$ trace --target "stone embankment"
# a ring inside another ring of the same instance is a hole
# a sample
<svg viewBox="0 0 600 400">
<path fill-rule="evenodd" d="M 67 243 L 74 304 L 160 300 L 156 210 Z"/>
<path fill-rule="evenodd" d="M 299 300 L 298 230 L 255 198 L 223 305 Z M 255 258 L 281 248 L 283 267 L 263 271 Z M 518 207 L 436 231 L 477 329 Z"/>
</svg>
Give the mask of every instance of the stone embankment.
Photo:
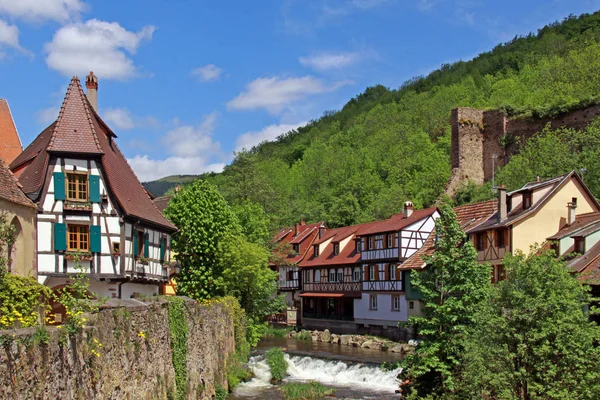
<svg viewBox="0 0 600 400">
<path fill-rule="evenodd" d="M 403 354 L 407 354 L 413 351 L 415 343 L 400 343 L 391 341 L 387 339 L 372 336 L 354 335 L 343 335 L 333 334 L 327 329 L 323 331 L 304 331 L 298 332 L 292 331 L 287 334 L 287 338 L 292 338 L 308 340 L 308 335 L 313 342 L 321 342 L 341 345 L 345 346 L 358 347 L 375 350 L 386 351 Z"/>
<path fill-rule="evenodd" d="M 225 305 L 219 303 L 204 305 L 188 299 L 183 302 L 183 315 L 187 329 L 187 352 L 179 337 L 175 347 L 186 354 L 177 358 L 182 366 L 174 368 L 173 330 L 169 321 L 169 305 L 163 300 L 146 303 L 132 299 L 123 301 L 114 308 L 107 308 L 91 316 L 83 332 L 72 335 L 66 334 L 64 327 L 30 328 L 0 331 L 0 399 L 170 399 L 175 398 L 198 399 L 211 399 L 219 386 L 227 388 L 226 373 L 227 360 L 235 352 L 234 317 Z M 177 381 L 186 383 L 177 391 Z"/>
</svg>

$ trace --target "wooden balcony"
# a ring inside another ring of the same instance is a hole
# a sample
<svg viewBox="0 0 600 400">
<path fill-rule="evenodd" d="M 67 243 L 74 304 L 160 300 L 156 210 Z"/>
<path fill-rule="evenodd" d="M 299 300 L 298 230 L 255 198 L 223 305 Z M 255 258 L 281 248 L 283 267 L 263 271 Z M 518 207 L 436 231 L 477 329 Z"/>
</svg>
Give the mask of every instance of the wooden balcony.
<svg viewBox="0 0 600 400">
<path fill-rule="evenodd" d="M 360 282 L 324 282 L 320 283 L 303 283 L 303 292 L 326 292 L 333 293 L 356 292 L 360 292 Z"/>
<path fill-rule="evenodd" d="M 300 287 L 300 282 L 298 279 L 288 280 L 281 280 L 281 278 L 278 282 L 278 288 L 280 291 L 291 290 L 298 290 Z"/>
</svg>

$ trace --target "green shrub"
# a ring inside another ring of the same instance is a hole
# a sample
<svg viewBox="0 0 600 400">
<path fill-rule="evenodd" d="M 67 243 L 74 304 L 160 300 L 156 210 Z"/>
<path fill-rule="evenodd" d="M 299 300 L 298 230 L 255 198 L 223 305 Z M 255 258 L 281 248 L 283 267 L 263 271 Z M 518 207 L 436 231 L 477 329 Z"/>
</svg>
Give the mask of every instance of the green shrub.
<svg viewBox="0 0 600 400">
<path fill-rule="evenodd" d="M 302 330 L 296 335 L 296 339 L 301 340 L 312 340 L 312 334 L 310 331 Z"/>
<path fill-rule="evenodd" d="M 43 310 L 43 306 L 48 303 L 51 293 L 51 289 L 38 283 L 35 279 L 28 277 L 22 277 L 10 274 L 3 274 L 0 278 L 0 328 L 23 327 L 30 327 L 38 324 L 40 314 Z"/>
<path fill-rule="evenodd" d="M 176 396 L 177 400 L 185 399 L 187 394 L 187 372 L 188 334 L 188 328 L 185 310 L 184 300 L 180 298 L 172 298 L 168 304 L 168 318 L 170 330 L 170 337 L 172 353 L 172 362 L 175 370 Z"/>
<path fill-rule="evenodd" d="M 225 389 L 219 384 L 216 385 L 215 394 L 215 399 L 218 400 L 226 400 L 228 395 L 228 391 Z"/>
<path fill-rule="evenodd" d="M 286 335 L 294 329 L 291 328 L 276 328 L 271 325 L 268 325 L 264 333 L 264 337 L 277 337 L 282 338 L 288 336 Z"/>
<path fill-rule="evenodd" d="M 327 387 L 317 382 L 311 382 L 307 383 L 296 383 L 298 382 L 284 384 L 281 388 L 283 395 L 286 400 L 306 400 L 319 399 L 326 396 L 332 395 L 335 391 L 335 389 Z"/>
<path fill-rule="evenodd" d="M 287 370 L 288 364 L 284 357 L 284 353 L 281 348 L 273 348 L 268 350 L 266 354 L 266 358 L 272 377 L 271 382 L 275 384 L 280 383 L 284 379 L 287 374 Z"/>
</svg>

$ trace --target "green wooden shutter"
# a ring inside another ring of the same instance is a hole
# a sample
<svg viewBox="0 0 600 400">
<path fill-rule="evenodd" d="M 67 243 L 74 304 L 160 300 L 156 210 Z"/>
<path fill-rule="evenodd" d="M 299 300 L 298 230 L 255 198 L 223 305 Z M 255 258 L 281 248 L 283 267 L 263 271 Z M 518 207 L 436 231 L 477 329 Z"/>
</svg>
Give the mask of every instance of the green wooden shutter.
<svg viewBox="0 0 600 400">
<path fill-rule="evenodd" d="M 90 228 L 90 251 L 93 253 L 101 253 L 101 227 L 96 225 L 92 225 Z"/>
<path fill-rule="evenodd" d="M 67 243 L 66 242 L 67 238 L 66 231 L 66 224 L 62 223 L 54 223 L 54 251 L 65 251 L 67 247 Z"/>
<path fill-rule="evenodd" d="M 161 238 L 160 245 L 160 259 L 161 261 L 165 261 L 166 247 L 167 238 Z"/>
<path fill-rule="evenodd" d="M 150 234 L 146 233 L 144 235 L 144 246 L 143 250 L 144 256 L 145 258 L 149 258 L 149 235 Z"/>
<path fill-rule="evenodd" d="M 54 185 L 54 194 L 55 200 L 65 200 L 66 198 L 65 187 L 65 174 L 62 172 L 55 172 L 53 173 Z"/>
<path fill-rule="evenodd" d="M 89 198 L 90 202 L 100 203 L 100 185 L 99 178 L 101 178 L 97 175 L 90 175 L 89 178 Z"/>
<path fill-rule="evenodd" d="M 132 232 L 133 236 L 133 253 L 135 257 L 137 257 L 139 253 L 138 232 L 137 234 L 137 231 L 133 230 Z"/>
</svg>

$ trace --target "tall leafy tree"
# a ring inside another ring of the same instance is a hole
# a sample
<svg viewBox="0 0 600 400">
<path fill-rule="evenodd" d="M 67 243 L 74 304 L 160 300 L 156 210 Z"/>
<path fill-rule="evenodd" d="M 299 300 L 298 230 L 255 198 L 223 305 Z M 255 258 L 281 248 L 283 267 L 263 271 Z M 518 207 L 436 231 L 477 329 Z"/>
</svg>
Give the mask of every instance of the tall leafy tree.
<svg viewBox="0 0 600 400">
<path fill-rule="evenodd" d="M 474 328 L 466 343 L 463 360 L 464 368 L 461 383 L 464 398 L 531 399 L 600 399 L 600 354 L 596 344 L 600 338 L 598 326 L 588 320 L 586 309 L 589 299 L 586 289 L 571 275 L 563 262 L 555 258 L 553 252 L 536 252 L 527 256 L 522 253 L 505 256 L 506 279 L 493 287 L 491 298 L 474 316 Z"/>
<path fill-rule="evenodd" d="M 414 354 L 408 357 L 405 364 L 408 378 L 413 384 L 413 388 L 418 396 L 450 394 L 457 388 L 457 373 L 464 348 L 463 343 L 474 320 L 474 313 L 481 304 L 489 300 L 490 272 L 490 265 L 478 263 L 476 251 L 457 221 L 455 214 L 449 204 L 443 203 L 440 207 L 441 216 L 436 222 L 436 250 L 433 256 L 424 257 L 428 267 L 423 271 L 414 271 L 411 275 L 412 286 L 422 293 L 424 306 L 422 316 L 412 317 L 409 322 L 417 326 L 419 333 L 426 338 L 417 348 Z"/>
</svg>

